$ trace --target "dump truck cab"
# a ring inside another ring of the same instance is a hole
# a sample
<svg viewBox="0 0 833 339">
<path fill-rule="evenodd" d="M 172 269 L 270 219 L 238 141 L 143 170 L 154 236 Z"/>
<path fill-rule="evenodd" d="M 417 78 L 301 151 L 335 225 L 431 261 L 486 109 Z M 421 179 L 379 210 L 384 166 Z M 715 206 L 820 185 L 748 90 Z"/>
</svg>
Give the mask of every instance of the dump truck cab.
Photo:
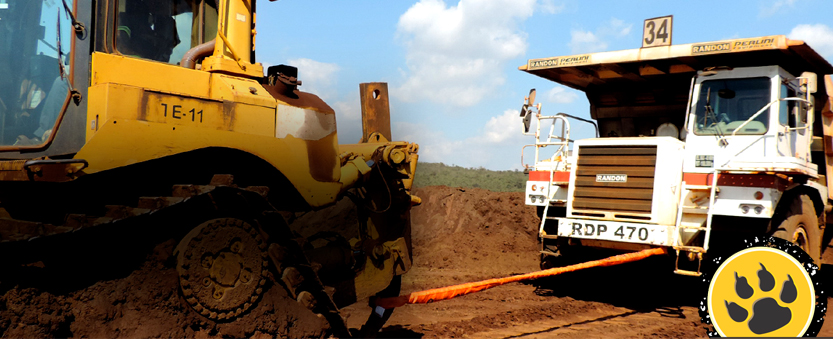
<svg viewBox="0 0 833 339">
<path fill-rule="evenodd" d="M 542 243 L 542 261 L 550 261 L 575 245 L 631 251 L 656 246 L 672 247 L 678 254 L 677 273 L 699 275 L 699 263 L 712 246 L 723 246 L 724 240 L 750 234 L 778 236 L 800 244 L 816 261 L 820 259 L 823 232 L 830 199 L 827 172 L 833 150 L 823 142 L 830 139 L 830 77 L 833 67 L 804 42 L 780 36 L 761 37 L 528 60 L 522 70 L 584 92 L 590 103 L 590 116 L 598 125 L 598 137 L 573 141 L 568 134 L 549 133 L 559 147 L 568 146 L 560 155 L 536 161 L 530 172 L 526 204 L 539 206 L 542 217 L 539 233 Z M 786 225 L 784 221 L 799 212 L 796 203 L 818 220 L 811 225 Z M 561 123 L 569 131 L 569 117 L 565 114 L 545 115 L 538 106 L 537 118 Z M 552 147 L 538 139 L 536 152 Z"/>
</svg>

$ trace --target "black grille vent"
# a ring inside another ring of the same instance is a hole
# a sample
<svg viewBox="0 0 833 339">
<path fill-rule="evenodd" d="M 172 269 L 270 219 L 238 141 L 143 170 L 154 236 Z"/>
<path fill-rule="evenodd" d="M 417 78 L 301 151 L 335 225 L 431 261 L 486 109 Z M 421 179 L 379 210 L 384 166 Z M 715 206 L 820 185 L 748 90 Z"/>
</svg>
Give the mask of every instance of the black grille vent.
<svg viewBox="0 0 833 339">
<path fill-rule="evenodd" d="M 575 188 L 572 204 L 573 210 L 586 210 L 637 213 L 641 214 L 651 213 L 657 146 L 580 146 L 577 162 Z M 605 175 L 614 175 L 606 178 L 610 180 L 618 175 L 627 175 L 627 182 L 597 182 L 598 174 Z"/>
</svg>

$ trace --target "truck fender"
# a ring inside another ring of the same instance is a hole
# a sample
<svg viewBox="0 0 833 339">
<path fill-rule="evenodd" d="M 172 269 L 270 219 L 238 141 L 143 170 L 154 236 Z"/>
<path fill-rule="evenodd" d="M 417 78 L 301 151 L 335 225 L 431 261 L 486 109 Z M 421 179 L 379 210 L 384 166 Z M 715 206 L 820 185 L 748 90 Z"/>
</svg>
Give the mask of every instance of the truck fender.
<svg viewBox="0 0 833 339">
<path fill-rule="evenodd" d="M 827 188 L 824 186 L 816 182 L 808 181 L 807 183 L 803 184 L 796 183 L 788 187 L 779 200 L 776 207 L 775 212 L 772 216 L 774 220 L 779 213 L 783 213 L 784 209 L 789 207 L 791 201 L 799 196 L 803 194 L 808 196 L 813 202 L 816 214 L 819 218 L 819 227 L 824 228 L 823 216 L 825 215 L 826 199 L 821 198 L 827 196 Z"/>
</svg>

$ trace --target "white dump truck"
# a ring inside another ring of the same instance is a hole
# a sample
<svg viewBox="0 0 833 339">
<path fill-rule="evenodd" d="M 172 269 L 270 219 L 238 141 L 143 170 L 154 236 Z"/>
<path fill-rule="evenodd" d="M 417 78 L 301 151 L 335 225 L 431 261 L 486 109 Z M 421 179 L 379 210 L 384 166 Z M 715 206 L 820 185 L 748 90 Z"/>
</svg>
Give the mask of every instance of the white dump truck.
<svg viewBox="0 0 833 339">
<path fill-rule="evenodd" d="M 752 235 L 772 235 L 798 244 L 820 265 L 821 253 L 833 232 L 824 233 L 833 202 L 830 190 L 833 159 L 833 66 L 804 42 L 780 36 L 759 37 L 544 58 L 530 60 L 519 69 L 585 93 L 590 105 L 590 121 L 562 113 L 545 115 L 540 104 L 534 104 L 534 89 L 526 99 L 521 113 L 525 133 L 535 137 L 534 152 L 527 148 L 522 159 L 529 174 L 525 204 L 539 207 L 542 266 L 552 266 L 578 246 L 634 251 L 652 247 L 665 247 L 677 254 L 675 273 L 699 276 L 703 255 L 730 239 Z M 596 138 L 570 140 L 570 125 L 594 123 Z"/>
</svg>

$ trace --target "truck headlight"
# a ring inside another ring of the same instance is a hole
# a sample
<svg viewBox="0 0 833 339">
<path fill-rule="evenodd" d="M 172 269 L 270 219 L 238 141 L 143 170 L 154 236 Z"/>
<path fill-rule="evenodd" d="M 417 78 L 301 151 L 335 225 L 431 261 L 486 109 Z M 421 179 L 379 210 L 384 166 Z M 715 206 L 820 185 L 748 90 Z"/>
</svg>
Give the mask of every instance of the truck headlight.
<svg viewBox="0 0 833 339">
<path fill-rule="evenodd" d="M 740 207 L 742 214 L 747 214 L 751 211 L 749 210 L 754 210 L 755 214 L 760 214 L 764 211 L 764 207 L 763 205 L 755 204 L 742 204 L 738 207 Z"/>
</svg>

